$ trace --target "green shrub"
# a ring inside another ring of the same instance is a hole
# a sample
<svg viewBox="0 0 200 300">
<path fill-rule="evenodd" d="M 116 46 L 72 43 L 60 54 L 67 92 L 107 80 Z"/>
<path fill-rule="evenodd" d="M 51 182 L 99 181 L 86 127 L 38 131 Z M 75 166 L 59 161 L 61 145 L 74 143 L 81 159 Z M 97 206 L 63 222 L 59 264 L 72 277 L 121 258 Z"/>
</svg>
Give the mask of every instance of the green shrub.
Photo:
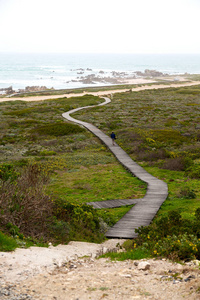
<svg viewBox="0 0 200 300">
<path fill-rule="evenodd" d="M 49 224 L 49 228 L 50 234 L 54 241 L 58 242 L 59 243 L 67 243 L 65 242 L 69 241 L 70 225 L 70 224 L 62 220 L 57 220 L 55 216 L 51 224 Z"/>
<path fill-rule="evenodd" d="M 5 181 L 7 181 L 9 179 L 12 181 L 16 179 L 18 175 L 18 173 L 14 170 L 14 166 L 11 164 L 4 163 L 6 164 L 1 164 L 0 167 L 0 180 Z"/>
<path fill-rule="evenodd" d="M 187 138 L 181 135 L 179 131 L 175 130 L 165 130 L 159 129 L 161 130 L 152 130 L 152 135 L 156 142 L 157 141 L 166 144 L 170 144 L 179 145 L 188 140 Z"/>
<path fill-rule="evenodd" d="M 48 112 L 53 108 L 49 107 L 41 107 L 41 105 L 37 105 L 39 106 L 25 108 L 20 110 L 11 110 L 13 111 L 4 112 L 4 115 L 18 116 L 19 117 L 30 116 L 31 113 L 44 113 Z"/>
<path fill-rule="evenodd" d="M 0 251 L 11 251 L 15 250 L 18 246 L 17 242 L 12 238 L 7 236 L 0 231 Z"/>
<path fill-rule="evenodd" d="M 67 203 L 61 200 L 62 199 L 58 199 L 54 201 L 54 213 L 56 217 L 59 221 L 63 221 L 70 224 L 70 228 L 69 235 L 70 239 L 87 240 L 92 242 L 97 241 L 102 241 L 103 237 L 100 226 L 100 220 L 97 211 L 92 206 L 84 204 L 77 204 Z"/>
<path fill-rule="evenodd" d="M 15 225 L 13 225 L 13 224 L 9 222 L 10 223 L 5 224 L 7 225 L 5 226 L 9 233 L 14 237 L 16 237 L 16 235 L 19 239 L 23 239 L 24 237 L 24 236 L 21 232 L 20 234 L 20 229 Z"/>
<path fill-rule="evenodd" d="M 182 187 L 179 193 L 179 195 L 176 195 L 181 198 L 182 198 L 182 197 L 186 199 L 194 199 L 196 198 L 196 194 L 195 191 L 188 186 L 183 186 L 185 187 Z"/>
<path fill-rule="evenodd" d="M 26 159 L 21 159 L 17 161 L 15 161 L 14 165 L 15 163 L 15 166 L 19 167 L 23 167 L 28 165 L 28 160 Z"/>
<path fill-rule="evenodd" d="M 8 115 L 21 117 L 26 116 L 28 115 L 28 117 L 33 110 L 33 108 L 23 108 L 25 109 L 18 110 L 14 110 L 2 113 L 5 115 Z"/>
<path fill-rule="evenodd" d="M 154 246 L 152 250 L 154 255 L 167 257 L 174 260 L 189 260 L 197 258 L 199 259 L 200 255 L 200 242 L 198 238 L 194 235 L 189 234 L 185 234 L 168 236 L 157 242 Z"/>
<path fill-rule="evenodd" d="M 42 156 L 49 156 L 56 155 L 56 152 L 54 151 L 43 150 L 42 152 L 41 150 L 39 154 Z"/>
<path fill-rule="evenodd" d="M 185 260 L 197 258 L 198 260 L 200 257 L 200 208 L 198 208 L 195 213 L 195 220 L 186 220 L 182 218 L 179 212 L 175 211 L 171 211 L 168 215 L 158 218 L 150 225 L 145 227 L 141 227 L 135 230 L 138 234 L 138 236 L 134 242 L 132 249 L 138 247 L 144 250 L 149 250 L 152 256 L 162 256 L 167 257 L 174 260 Z"/>
<path fill-rule="evenodd" d="M 13 121 L 9 123 L 9 127 L 12 128 L 26 127 L 25 128 L 38 124 L 39 124 L 39 121 L 32 119 L 23 119 L 19 121 Z"/>
<path fill-rule="evenodd" d="M 37 133 L 40 135 L 46 135 L 57 136 L 61 136 L 73 134 L 79 133 L 84 131 L 86 130 L 77 125 L 68 123 L 50 123 L 52 124 L 47 124 L 43 126 L 38 127 L 30 131 L 33 133 Z"/>
<path fill-rule="evenodd" d="M 200 93 L 200 89 L 196 88 L 197 89 L 193 88 L 185 88 L 183 89 L 179 89 L 175 92 L 177 93 L 185 95 L 199 95 Z"/>
<path fill-rule="evenodd" d="M 186 174 L 186 175 L 190 177 L 191 178 L 196 178 L 196 179 L 200 178 L 200 165 L 198 164 L 194 164 L 194 165 L 188 168 L 187 167 Z"/>
</svg>

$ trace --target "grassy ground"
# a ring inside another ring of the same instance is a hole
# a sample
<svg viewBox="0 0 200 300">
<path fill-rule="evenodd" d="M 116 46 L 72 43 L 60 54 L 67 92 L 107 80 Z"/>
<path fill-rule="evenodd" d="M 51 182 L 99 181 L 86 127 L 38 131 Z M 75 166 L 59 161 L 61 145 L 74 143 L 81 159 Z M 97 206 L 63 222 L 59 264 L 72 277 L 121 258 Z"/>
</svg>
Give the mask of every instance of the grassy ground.
<svg viewBox="0 0 200 300">
<path fill-rule="evenodd" d="M 60 196 L 67 201 L 73 202 L 84 203 L 93 201 L 97 201 L 119 199 L 124 199 L 141 198 L 144 194 L 145 184 L 141 183 L 138 179 L 132 176 L 124 170 L 122 166 L 118 165 L 115 163 L 110 163 L 108 164 L 102 164 L 86 166 L 82 165 L 76 169 L 69 169 L 63 172 L 58 171 L 56 175 L 52 177 L 52 181 L 48 188 L 49 193 L 53 196 L 59 195 Z"/>
</svg>

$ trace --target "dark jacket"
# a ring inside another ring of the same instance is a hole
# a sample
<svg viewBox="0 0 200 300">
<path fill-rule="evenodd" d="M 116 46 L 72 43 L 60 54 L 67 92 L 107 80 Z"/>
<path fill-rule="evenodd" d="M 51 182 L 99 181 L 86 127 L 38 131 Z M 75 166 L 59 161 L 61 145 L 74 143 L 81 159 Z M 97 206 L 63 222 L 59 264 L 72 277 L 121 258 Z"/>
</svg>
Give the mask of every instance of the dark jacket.
<svg viewBox="0 0 200 300">
<path fill-rule="evenodd" d="M 116 139 L 116 137 L 114 133 L 112 131 L 111 136 L 112 139 Z"/>
</svg>

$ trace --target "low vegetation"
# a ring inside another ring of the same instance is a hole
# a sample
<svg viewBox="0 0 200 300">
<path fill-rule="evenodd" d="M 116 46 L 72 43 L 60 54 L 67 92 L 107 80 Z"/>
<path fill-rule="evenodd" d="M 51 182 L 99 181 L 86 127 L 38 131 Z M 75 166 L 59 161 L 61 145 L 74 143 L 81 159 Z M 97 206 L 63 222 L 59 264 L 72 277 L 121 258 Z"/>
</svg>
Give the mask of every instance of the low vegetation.
<svg viewBox="0 0 200 300">
<path fill-rule="evenodd" d="M 106 148 L 90 133 L 83 128 L 63 120 L 62 113 L 79 106 L 94 105 L 102 102 L 100 98 L 87 95 L 83 97 L 57 99 L 39 102 L 28 102 L 20 101 L 0 103 L 0 112 L 2 119 L 0 141 L 1 162 L 0 171 L 1 193 L 0 211 L 0 228 L 3 233 L 11 236 L 11 240 L 22 246 L 38 243 L 66 243 L 73 239 L 86 241 L 99 242 L 103 240 L 105 231 L 116 222 L 128 211 L 131 207 L 103 210 L 95 210 L 85 203 L 92 201 L 99 201 L 111 199 L 140 198 L 145 194 L 146 185 L 133 177 L 124 170 Z M 115 132 L 118 144 L 135 160 L 151 174 L 167 182 L 169 189 L 169 195 L 150 226 L 138 229 L 138 239 L 124 243 L 127 252 L 120 254 L 110 254 L 121 259 L 130 258 L 134 259 L 150 256 L 158 257 L 163 256 L 177 260 L 200 258 L 199 234 L 199 227 L 200 189 L 199 185 L 200 171 L 200 133 L 199 120 L 200 102 L 199 98 L 200 86 L 182 88 L 121 93 L 113 95 L 112 103 L 105 106 L 95 107 L 78 112 L 74 116 L 79 119 L 92 123 L 109 135 L 111 131 Z M 35 181 L 30 179 L 30 172 L 34 175 Z M 167 224 L 162 232 L 162 224 Z M 37 222 L 32 222 L 36 218 Z"/>
<path fill-rule="evenodd" d="M 190 220 L 183 218 L 179 212 L 174 210 L 165 215 L 163 215 L 159 218 L 156 218 L 154 222 L 148 226 L 137 229 L 138 236 L 136 239 L 125 242 L 124 245 L 126 251 L 121 253 L 109 253 L 103 256 L 107 257 L 111 257 L 113 259 L 125 260 L 126 259 L 140 259 L 146 257 L 165 257 L 171 260 L 178 261 L 188 261 L 194 259 L 200 259 L 200 207 L 195 212 L 194 218 Z"/>
</svg>

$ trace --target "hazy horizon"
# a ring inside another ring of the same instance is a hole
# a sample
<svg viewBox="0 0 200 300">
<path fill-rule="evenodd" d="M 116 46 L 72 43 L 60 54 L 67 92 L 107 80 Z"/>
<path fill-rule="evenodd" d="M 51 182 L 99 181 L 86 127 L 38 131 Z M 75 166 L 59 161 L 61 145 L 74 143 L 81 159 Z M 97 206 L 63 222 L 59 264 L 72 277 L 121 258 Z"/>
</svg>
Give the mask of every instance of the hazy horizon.
<svg viewBox="0 0 200 300">
<path fill-rule="evenodd" d="M 101 53 L 146 54 L 200 54 L 199 25 L 200 2 L 197 0 L 170 0 L 166 1 L 154 0 L 108 0 L 95 1 L 91 0 L 33 0 L 0 0 L 0 26 L 2 29 L 0 32 L 0 52 L 39 53 Z"/>
</svg>

